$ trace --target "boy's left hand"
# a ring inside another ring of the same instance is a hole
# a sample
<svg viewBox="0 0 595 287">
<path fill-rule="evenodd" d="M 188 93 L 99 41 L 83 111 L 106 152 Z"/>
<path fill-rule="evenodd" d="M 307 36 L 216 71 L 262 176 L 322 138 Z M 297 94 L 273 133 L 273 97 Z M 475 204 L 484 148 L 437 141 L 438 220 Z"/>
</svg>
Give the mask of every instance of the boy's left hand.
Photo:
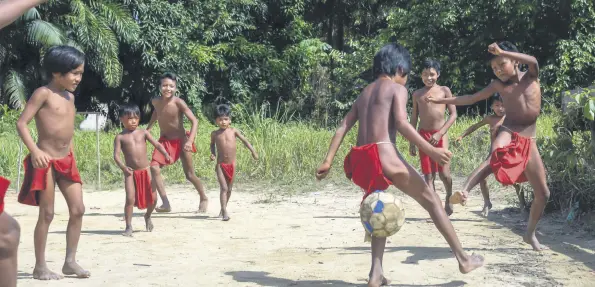
<svg viewBox="0 0 595 287">
<path fill-rule="evenodd" d="M 325 178 L 328 174 L 330 170 L 331 167 L 330 164 L 324 163 L 319 166 L 319 167 L 316 171 L 316 176 L 317 180 L 321 180 Z"/>
<path fill-rule="evenodd" d="M 167 157 L 165 158 L 167 163 L 172 163 L 173 160 L 172 159 L 170 155 L 169 154 L 165 156 Z"/>
<path fill-rule="evenodd" d="M 490 52 L 492 54 L 497 56 L 501 54 L 502 53 L 502 49 L 499 47 L 497 43 L 493 43 L 488 46 L 488 52 Z"/>
<path fill-rule="evenodd" d="M 429 139 L 429 143 L 435 146 L 437 145 L 440 140 L 443 136 L 443 134 L 439 132 L 437 132 L 432 135 L 433 136 Z"/>
<path fill-rule="evenodd" d="M 186 143 L 185 143 L 183 148 L 185 152 L 191 152 L 192 150 L 192 146 L 193 142 L 191 140 L 187 140 Z"/>
<path fill-rule="evenodd" d="M 258 155 L 255 153 L 252 154 L 252 155 L 255 160 L 258 160 Z"/>
</svg>

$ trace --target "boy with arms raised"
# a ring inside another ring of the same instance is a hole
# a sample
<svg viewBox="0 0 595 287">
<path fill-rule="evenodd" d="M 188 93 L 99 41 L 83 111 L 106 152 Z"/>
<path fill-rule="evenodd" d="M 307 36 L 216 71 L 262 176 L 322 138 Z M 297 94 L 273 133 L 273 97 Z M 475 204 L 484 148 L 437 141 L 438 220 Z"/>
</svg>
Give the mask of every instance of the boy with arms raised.
<svg viewBox="0 0 595 287">
<path fill-rule="evenodd" d="M 91 274 L 77 264 L 75 257 L 80 236 L 83 216 L 85 209 L 83 202 L 82 184 L 73 153 L 73 143 L 75 116 L 74 92 L 81 80 L 84 70 L 84 54 L 73 47 L 65 46 L 57 46 L 49 49 L 45 56 L 43 64 L 50 82 L 47 86 L 39 87 L 28 101 L 16 125 L 19 134 L 30 153 L 24 160 L 24 180 L 18 196 L 18 202 L 39 207 L 39 217 L 34 233 L 34 239 L 36 262 L 33 272 L 33 278 L 43 280 L 61 279 L 63 277 L 51 271 L 46 264 L 45 251 L 49 226 L 54 216 L 55 185 L 57 184 L 67 203 L 70 215 L 66 235 L 66 258 L 62 270 L 62 274 L 88 278 Z M 27 125 L 34 117 L 39 141 L 34 142 Z"/>
<path fill-rule="evenodd" d="M 161 97 L 152 100 L 152 104 L 154 108 L 150 121 L 147 127 L 148 132 L 157 120 L 160 128 L 160 134 L 159 143 L 163 145 L 173 161 L 169 162 L 166 159 L 158 150 L 154 150 L 151 163 L 151 171 L 153 179 L 154 189 L 157 189 L 162 200 L 162 206 L 156 208 L 156 212 L 171 212 L 171 206 L 166 194 L 162 176 L 161 175 L 161 168 L 174 163 L 181 159 L 186 179 L 192 183 L 199 194 L 200 200 L 198 212 L 202 213 L 206 212 L 208 205 L 208 199 L 205 193 L 204 188 L 199 178 L 196 176 L 192 160 L 192 153 L 196 153 L 196 148 L 194 142 L 197 133 L 198 121 L 190 109 L 184 101 L 175 95 L 177 88 L 177 77 L 173 74 L 167 73 L 160 77 L 160 87 Z M 185 131 L 183 124 L 185 115 L 192 124 L 190 132 Z"/>
<path fill-rule="evenodd" d="M 409 53 L 405 48 L 397 44 L 390 44 L 383 47 L 374 57 L 374 72 L 377 77 L 376 81 L 367 86 L 356 100 L 351 109 L 341 123 L 332 140 L 326 158 L 317 170 L 316 176 L 319 180 L 327 176 L 336 153 L 344 137 L 357 121 L 359 123 L 357 141 L 357 146 L 352 148 L 345 160 L 344 168 L 347 176 L 367 193 L 364 197 L 377 190 L 386 190 L 390 183 L 416 200 L 430 215 L 435 225 L 447 241 L 459 263 L 460 272 L 467 273 L 483 265 L 483 257 L 476 255 L 469 255 L 465 253 L 436 193 L 427 186 L 422 178 L 402 157 L 395 147 L 397 131 L 441 165 L 449 162 L 452 153 L 444 149 L 434 147 L 420 136 L 407 121 L 406 105 L 408 97 L 405 85 L 411 64 Z M 372 263 L 370 274 L 369 286 L 380 286 L 388 283 L 383 274 L 382 261 L 386 239 L 372 237 Z"/>
<path fill-rule="evenodd" d="M 459 142 L 464 138 L 483 126 L 488 125 L 490 136 L 490 144 L 495 140 L 498 130 L 505 118 L 505 111 L 503 105 L 502 97 L 497 93 L 492 96 L 491 110 L 495 112 L 493 115 L 489 115 L 485 117 L 479 122 L 471 126 L 466 131 L 454 141 Z M 484 201 L 484 206 L 482 210 L 482 215 L 487 217 L 492 207 L 489 195 L 489 191 L 486 178 L 479 181 L 480 187 Z M 522 191 L 520 185 L 515 183 L 514 187 L 519 198 L 520 209 L 523 209 L 525 205 L 524 200 L 524 196 Z M 491 151 L 491 144 L 490 149 Z"/>
<path fill-rule="evenodd" d="M 464 184 L 462 192 L 456 192 L 451 198 L 452 203 L 465 203 L 469 191 L 483 179 L 493 173 L 498 181 L 504 185 L 508 185 L 529 181 L 534 191 L 534 200 L 531 207 L 527 231 L 523 238 L 525 242 L 529 244 L 538 252 L 546 248 L 538 242 L 535 234 L 536 228 L 550 194 L 546 181 L 545 169 L 534 139 L 536 134 L 536 122 L 540 113 L 541 103 L 541 93 L 538 79 L 539 71 L 538 63 L 535 57 L 520 53 L 514 45 L 509 42 L 506 41 L 489 45 L 488 50 L 493 56 L 491 60 L 491 67 L 498 80 L 494 80 L 484 89 L 472 95 L 443 99 L 428 97 L 426 101 L 446 104 L 463 105 L 469 105 L 488 98 L 496 92 L 502 95 L 506 116 L 492 144 L 490 157 L 484 162 L 472 173 Z M 525 72 L 520 71 L 519 64 L 527 64 L 529 69 Z"/>
<path fill-rule="evenodd" d="M 437 85 L 437 81 L 440 75 L 440 63 L 432 59 L 427 59 L 424 63 L 422 74 L 422 80 L 425 87 L 414 92 L 412 96 L 413 100 L 413 105 L 411 119 L 411 125 L 417 129 L 418 116 L 420 120 L 418 133 L 433 146 L 441 148 L 448 149 L 448 139 L 447 132 L 456 119 L 457 115 L 455 106 L 451 105 L 436 104 L 426 102 L 425 98 L 432 96 L 438 98 L 448 98 L 453 97 L 449 87 Z M 437 171 L 446 191 L 445 206 L 445 210 L 448 215 L 452 215 L 452 204 L 449 203 L 449 199 L 452 194 L 452 181 L 449 163 L 442 165 L 432 159 L 420 149 L 419 155 L 421 168 L 426 183 L 431 189 L 435 191 L 434 183 Z M 410 155 L 416 156 L 416 149 L 414 144 L 410 141 Z M 444 115 L 447 107 L 450 115 L 445 122 Z"/>
<path fill-rule="evenodd" d="M 220 185 L 220 196 L 221 210 L 220 215 L 223 221 L 228 221 L 230 218 L 227 211 L 227 204 L 231 195 L 236 163 L 236 138 L 239 138 L 242 142 L 250 151 L 254 159 L 257 160 L 258 156 L 252 146 L 242 134 L 234 128 L 230 127 L 231 121 L 231 110 L 229 105 L 222 104 L 217 106 L 215 111 L 216 123 L 220 128 L 212 132 L 210 148 L 211 152 L 211 160 L 217 159 L 216 172 L 218 181 Z"/>
<path fill-rule="evenodd" d="M 125 213 L 126 227 L 123 236 L 132 236 L 133 231 L 131 223 L 133 210 L 133 206 L 137 206 L 140 209 L 148 209 L 144 215 L 146 226 L 146 230 L 150 232 L 154 229 L 151 219 L 151 215 L 157 202 L 157 197 L 156 192 L 152 187 L 151 178 L 149 168 L 149 161 L 147 158 L 147 146 L 146 142 L 149 141 L 165 158 L 167 162 L 171 162 L 171 158 L 161 144 L 154 140 L 150 133 L 145 130 L 137 129 L 140 118 L 140 110 L 138 106 L 134 105 L 123 105 L 120 109 L 119 113 L 120 121 L 124 126 L 124 130 L 114 138 L 114 160 L 121 169 L 125 176 L 124 181 L 126 194 Z M 120 156 L 120 152 L 124 152 L 125 164 L 121 162 Z"/>
<path fill-rule="evenodd" d="M 20 227 L 17 221 L 11 216 L 4 211 L 4 198 L 11 182 L 0 175 L 0 286 L 5 287 L 13 287 L 17 285 L 18 249 L 20 238 Z M 47 0 L 5 0 L 0 2 L 0 29 L 8 25 L 29 9 L 47 1 Z"/>
</svg>

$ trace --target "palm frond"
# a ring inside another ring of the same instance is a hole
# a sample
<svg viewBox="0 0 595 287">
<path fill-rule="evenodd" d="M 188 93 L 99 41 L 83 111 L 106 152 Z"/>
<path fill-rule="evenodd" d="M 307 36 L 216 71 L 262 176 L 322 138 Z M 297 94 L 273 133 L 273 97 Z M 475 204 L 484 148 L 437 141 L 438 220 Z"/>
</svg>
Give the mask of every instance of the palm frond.
<svg viewBox="0 0 595 287">
<path fill-rule="evenodd" d="M 17 109 L 20 109 L 24 107 L 26 102 L 26 87 L 25 87 L 22 75 L 15 71 L 14 70 L 10 70 L 4 79 L 3 86 L 3 92 L 4 96 L 8 98 L 10 105 Z"/>
<path fill-rule="evenodd" d="M 20 17 L 19 16 L 19 21 L 27 22 L 30 21 L 34 20 L 39 19 L 41 18 L 39 12 L 36 8 L 32 8 L 27 11 Z"/>
<path fill-rule="evenodd" d="M 32 44 L 37 46 L 48 47 L 56 45 L 61 45 L 65 42 L 65 38 L 62 31 L 54 25 L 48 22 L 39 19 L 31 22 L 27 25 L 27 39 L 28 43 Z"/>
<path fill-rule="evenodd" d="M 131 12 L 122 5 L 114 2 L 103 0 L 105 1 L 91 1 L 89 6 L 90 6 L 100 20 L 108 25 L 116 34 L 118 38 L 124 42 L 131 44 L 135 42 L 138 38 L 140 33 L 140 28 L 136 22 L 131 16 Z"/>
</svg>

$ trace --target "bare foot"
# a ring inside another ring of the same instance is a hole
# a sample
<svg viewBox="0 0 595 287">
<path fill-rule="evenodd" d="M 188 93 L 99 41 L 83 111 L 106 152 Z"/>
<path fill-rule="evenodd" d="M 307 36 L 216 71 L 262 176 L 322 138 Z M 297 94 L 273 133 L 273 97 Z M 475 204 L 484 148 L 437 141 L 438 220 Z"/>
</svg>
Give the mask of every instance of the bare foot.
<svg viewBox="0 0 595 287">
<path fill-rule="evenodd" d="M 63 276 L 56 273 L 50 270 L 46 267 L 40 268 L 42 267 L 35 267 L 33 271 L 33 278 L 39 280 L 59 280 L 63 278 Z"/>
<path fill-rule="evenodd" d="M 62 273 L 66 275 L 76 275 L 77 278 L 88 278 L 91 276 L 90 272 L 85 270 L 75 262 L 65 262 L 63 267 L 62 269 Z"/>
<path fill-rule="evenodd" d="M 147 215 L 145 215 L 146 231 L 148 232 L 152 232 L 154 227 L 152 221 L 150 217 L 147 217 Z"/>
<path fill-rule="evenodd" d="M 163 206 L 157 207 L 156 206 L 155 211 L 159 213 L 167 213 L 171 212 L 171 206 L 167 205 L 168 206 L 161 205 Z"/>
<path fill-rule="evenodd" d="M 458 192 L 452 193 L 454 194 L 450 197 L 449 202 L 452 204 L 460 204 L 464 206 L 466 205 L 466 192 L 464 195 L 464 192 L 456 191 Z"/>
<path fill-rule="evenodd" d="M 387 286 L 392 282 L 382 275 L 381 274 L 379 278 L 374 278 L 374 279 L 370 276 L 369 280 L 368 281 L 368 287 L 374 286 L 375 287 L 383 286 Z"/>
<path fill-rule="evenodd" d="M 200 200 L 199 208 L 198 213 L 206 213 L 208 206 L 208 198 L 204 197 L 206 198 Z"/>
<path fill-rule="evenodd" d="M 447 203 L 445 205 L 445 211 L 448 216 L 452 215 L 453 213 L 453 204 Z"/>
<path fill-rule="evenodd" d="M 490 209 L 491 211 L 492 206 L 491 202 L 487 202 L 489 203 L 484 203 L 484 206 L 481 213 L 483 217 L 488 217 L 489 213 Z"/>
<path fill-rule="evenodd" d="M 123 236 L 132 237 L 133 231 L 132 227 L 126 227 L 125 231 L 122 234 Z"/>
<path fill-rule="evenodd" d="M 530 244 L 533 248 L 534 251 L 540 251 L 549 250 L 549 248 L 545 246 L 540 244 L 535 235 L 524 235 L 523 238 L 524 242 Z"/>
<path fill-rule="evenodd" d="M 466 274 L 484 265 L 484 260 L 483 256 L 473 253 L 472 255 L 468 256 L 467 260 L 464 262 L 459 262 L 459 269 L 461 273 Z"/>
<path fill-rule="evenodd" d="M 222 217 L 223 213 L 223 212 L 221 209 L 220 212 L 218 216 L 218 217 Z"/>
<path fill-rule="evenodd" d="M 222 210 L 222 215 L 223 219 L 221 220 L 225 221 L 229 221 L 230 219 L 230 218 L 227 212 L 225 211 L 224 213 Z"/>
</svg>

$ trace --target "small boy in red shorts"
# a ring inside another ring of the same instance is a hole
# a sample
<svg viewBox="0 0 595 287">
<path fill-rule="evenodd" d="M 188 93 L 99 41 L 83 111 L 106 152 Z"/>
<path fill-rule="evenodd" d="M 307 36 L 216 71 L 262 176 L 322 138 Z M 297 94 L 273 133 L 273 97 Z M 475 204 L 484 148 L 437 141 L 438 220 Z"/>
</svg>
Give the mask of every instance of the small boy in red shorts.
<svg viewBox="0 0 595 287">
<path fill-rule="evenodd" d="M 149 141 L 158 151 L 162 153 L 167 162 L 171 162 L 171 158 L 163 146 L 154 139 L 149 132 L 145 130 L 137 129 L 140 117 L 140 110 L 138 106 L 134 105 L 124 105 L 120 107 L 119 115 L 120 121 L 124 126 L 124 130 L 114 138 L 114 160 L 121 169 L 125 176 L 124 180 L 126 193 L 125 214 L 126 227 L 123 235 L 132 237 L 133 229 L 131 223 L 132 219 L 133 205 L 142 210 L 147 209 L 144 216 L 146 225 L 146 230 L 150 232 L 153 230 L 153 226 L 151 216 L 157 202 L 157 197 L 156 192 L 152 187 L 149 162 L 147 158 L 147 146 L 146 141 Z M 125 165 L 120 158 L 120 152 L 123 152 L 125 160 Z"/>
<path fill-rule="evenodd" d="M 236 129 L 231 127 L 231 110 L 229 105 L 223 104 L 217 106 L 215 111 L 216 123 L 220 128 L 212 132 L 210 148 L 211 152 L 211 160 L 217 159 L 217 164 L 215 169 L 220 187 L 220 196 L 221 210 L 219 216 L 221 216 L 223 221 L 228 221 L 230 218 L 227 209 L 227 204 L 231 195 L 236 164 L 236 138 L 239 138 L 242 142 L 250 151 L 254 159 L 258 160 L 258 155 L 252 146 L 242 134 Z"/>
<path fill-rule="evenodd" d="M 449 145 L 447 132 L 455 121 L 457 117 L 456 109 L 454 105 L 435 104 L 426 102 L 425 98 L 432 96 L 438 98 L 452 98 L 452 93 L 448 87 L 438 85 L 437 82 L 441 71 L 439 62 L 432 59 L 427 59 L 424 63 L 423 70 L 421 76 L 425 87 L 414 92 L 412 96 L 413 104 L 411 119 L 411 125 L 417 129 L 418 115 L 420 120 L 419 125 L 419 134 L 432 145 L 438 147 L 448 149 Z M 433 160 L 426 154 L 422 151 L 419 152 L 421 169 L 426 183 L 431 189 L 435 191 L 434 181 L 437 172 L 444 185 L 446 193 L 445 202 L 445 210 L 448 215 L 451 215 L 453 211 L 452 206 L 449 202 L 449 199 L 452 194 L 452 180 L 449 163 L 442 165 Z M 416 156 L 416 149 L 414 144 L 410 142 L 410 155 Z M 445 112 L 447 108 L 450 115 L 445 121 Z"/>
<path fill-rule="evenodd" d="M 75 48 L 68 46 L 57 46 L 49 49 L 44 57 L 43 64 L 50 82 L 48 85 L 38 88 L 28 101 L 16 125 L 19 134 L 30 153 L 24 160 L 25 175 L 18 197 L 20 203 L 39 207 L 39 216 L 34 235 L 36 262 L 32 277 L 41 280 L 54 280 L 63 278 L 48 268 L 45 257 L 45 251 L 49 226 L 54 216 L 55 185 L 57 184 L 67 203 L 70 215 L 67 229 L 66 256 L 62 271 L 66 275 L 75 275 L 80 278 L 87 278 L 91 274 L 78 265 L 75 258 L 81 231 L 83 217 L 85 209 L 83 201 L 82 183 L 73 152 L 73 139 L 75 127 L 75 116 L 76 112 L 73 93 L 82 79 L 84 69 L 85 55 Z M 35 143 L 27 125 L 34 117 L 39 140 Z"/>
<path fill-rule="evenodd" d="M 447 241 L 459 263 L 460 273 L 468 273 L 482 266 L 484 261 L 483 257 L 478 255 L 468 255 L 463 249 L 437 194 L 429 188 L 420 175 L 405 161 L 396 148 L 396 133 L 400 134 L 427 154 L 438 163 L 443 165 L 449 162 L 451 154 L 448 150 L 433 146 L 420 136 L 407 121 L 406 105 L 408 96 L 405 86 L 411 64 L 410 56 L 407 49 L 397 44 L 387 44 L 375 55 L 373 69 L 377 79 L 363 90 L 341 123 L 332 139 L 326 158 L 316 171 L 316 178 L 320 180 L 327 176 L 336 153 L 347 132 L 359 121 L 357 146 L 352 148 L 344 162 L 345 175 L 365 191 L 364 197 L 378 190 L 386 190 L 391 184 L 416 200 L 429 214 L 437 228 Z M 382 261 L 387 238 L 372 237 L 372 262 L 369 285 L 375 287 L 388 284 L 388 280 L 384 277 Z"/>
<path fill-rule="evenodd" d="M 160 77 L 160 87 L 161 97 L 152 100 L 152 104 L 155 108 L 147 128 L 149 132 L 154 124 L 157 120 L 160 128 L 160 134 L 159 143 L 162 144 L 172 159 L 169 163 L 166 159 L 158 150 L 154 150 L 151 163 L 151 171 L 154 187 L 158 191 L 162 201 L 162 206 L 154 208 L 158 212 L 171 212 L 171 206 L 166 194 L 163 179 L 161 175 L 161 168 L 181 160 L 186 179 L 191 182 L 199 194 L 200 200 L 198 211 L 200 213 L 206 213 L 208 206 L 208 199 L 205 193 L 204 188 L 200 180 L 195 173 L 192 158 L 192 154 L 197 152 L 194 143 L 198 127 L 198 120 L 184 101 L 175 95 L 177 88 L 177 77 L 171 73 L 167 73 Z M 184 115 L 191 122 L 192 126 L 189 132 L 184 129 Z"/>
</svg>

